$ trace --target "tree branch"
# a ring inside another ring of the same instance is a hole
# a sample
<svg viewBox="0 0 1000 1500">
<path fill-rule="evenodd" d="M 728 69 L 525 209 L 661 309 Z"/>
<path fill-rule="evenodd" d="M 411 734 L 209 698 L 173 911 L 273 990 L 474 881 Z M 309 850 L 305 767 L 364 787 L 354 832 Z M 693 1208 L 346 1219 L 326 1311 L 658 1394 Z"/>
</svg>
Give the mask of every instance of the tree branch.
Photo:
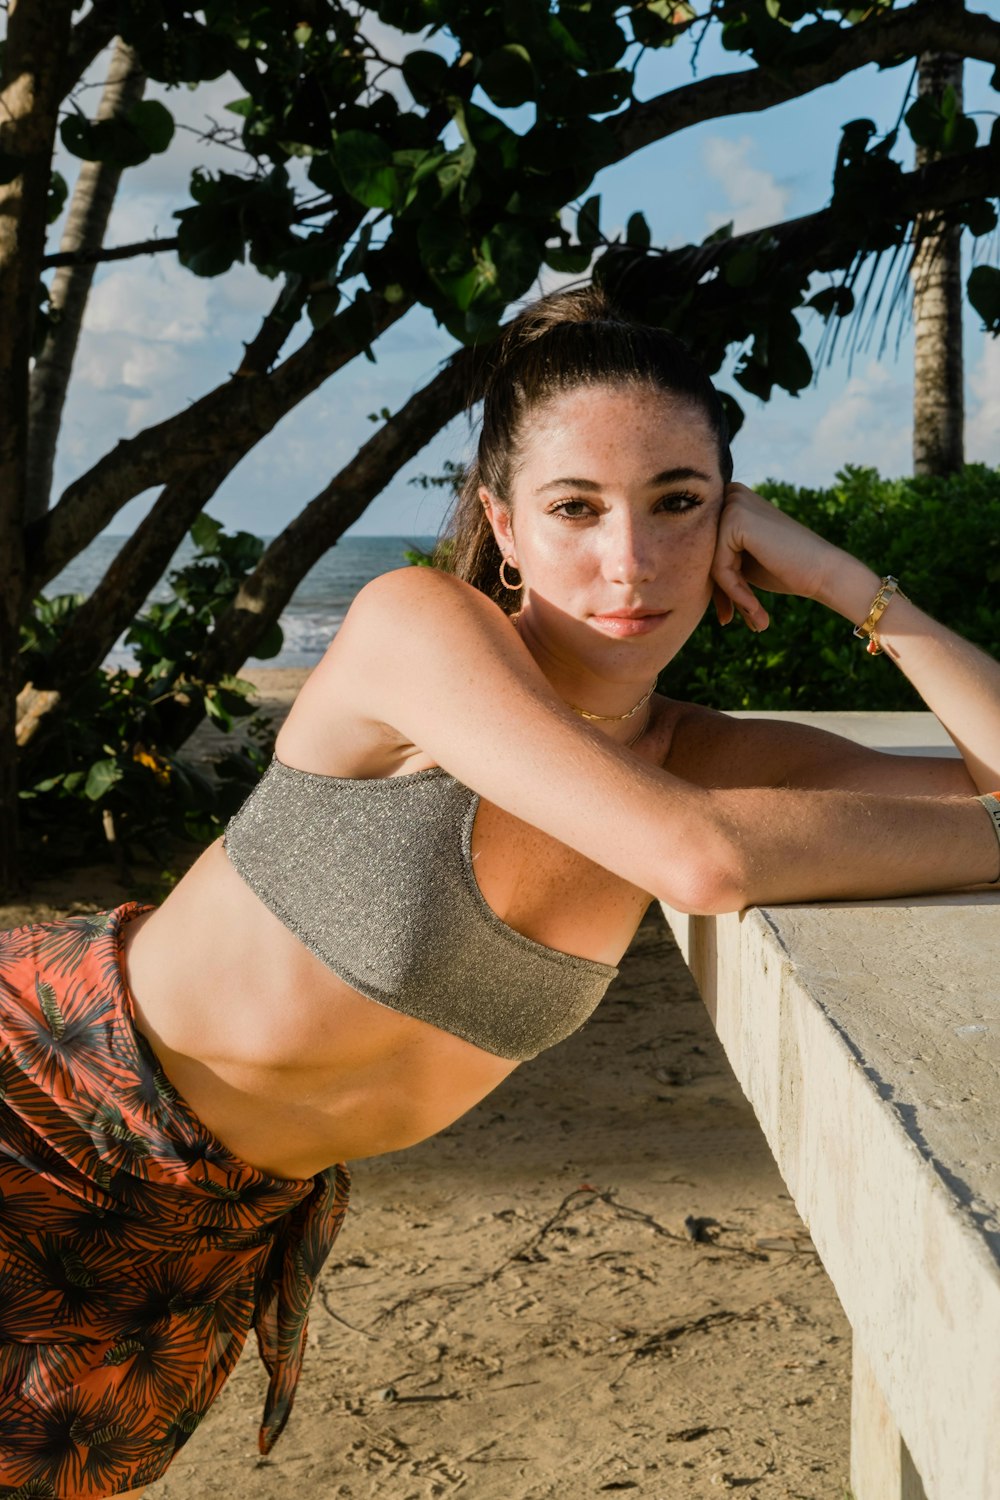
<svg viewBox="0 0 1000 1500">
<path fill-rule="evenodd" d="M 95 0 L 90 11 L 72 29 L 68 51 L 60 73 L 59 100 L 65 99 L 104 48 L 109 45 L 116 35 L 118 8 L 116 0 Z"/>
<path fill-rule="evenodd" d="M 70 486 L 47 516 L 26 529 L 30 587 L 35 594 L 101 531 L 128 500 L 153 485 L 178 481 L 196 473 L 203 464 L 235 455 L 242 458 L 291 409 L 371 343 L 410 308 L 412 299 L 389 304 L 377 295 L 364 295 L 310 336 L 305 344 L 269 374 L 235 375 L 185 409 L 120 443 Z"/>
<path fill-rule="evenodd" d="M 850 267 L 858 257 L 883 251 L 898 243 L 900 229 L 928 211 L 947 211 L 965 202 L 1000 195 L 1000 152 L 986 145 L 964 155 L 943 158 L 901 176 L 895 192 L 866 202 L 864 222 L 859 224 L 857 205 L 834 202 L 822 211 L 726 239 L 670 250 L 649 252 L 627 247 L 612 247 L 601 260 L 601 278 L 626 303 L 640 307 L 669 290 L 671 300 L 679 300 L 697 290 L 697 311 L 719 313 L 728 305 L 736 307 L 747 300 L 747 288 L 728 285 L 722 276 L 708 281 L 713 270 L 743 248 L 759 247 L 784 271 L 797 268 L 804 273 L 836 271 Z"/>
<path fill-rule="evenodd" d="M 196 669 L 196 677 L 211 682 L 243 665 L 263 633 L 277 620 L 300 581 L 408 461 L 467 404 L 477 351 L 467 347 L 457 350 L 427 385 L 415 393 L 375 434 L 266 549 L 252 574 L 247 578 L 229 609 L 217 622 Z M 170 727 L 170 743 L 179 746 L 201 716 L 199 708 Z"/>
<path fill-rule="evenodd" d="M 177 250 L 179 242 L 178 236 L 145 240 L 111 248 L 100 246 L 53 252 L 43 256 L 42 269 L 95 266 L 99 264 L 134 258 L 143 255 Z"/>
<path fill-rule="evenodd" d="M 821 58 L 814 62 L 791 60 L 787 71 L 761 67 L 693 82 L 631 106 L 627 111 L 604 122 L 617 144 L 616 160 L 623 159 L 650 144 L 706 120 L 764 110 L 813 91 L 871 63 L 886 67 L 925 51 L 950 51 L 1000 66 L 1000 23 L 979 12 L 964 12 L 940 4 L 940 0 L 918 0 L 913 6 L 843 29 L 835 40 L 827 40 Z"/>
</svg>

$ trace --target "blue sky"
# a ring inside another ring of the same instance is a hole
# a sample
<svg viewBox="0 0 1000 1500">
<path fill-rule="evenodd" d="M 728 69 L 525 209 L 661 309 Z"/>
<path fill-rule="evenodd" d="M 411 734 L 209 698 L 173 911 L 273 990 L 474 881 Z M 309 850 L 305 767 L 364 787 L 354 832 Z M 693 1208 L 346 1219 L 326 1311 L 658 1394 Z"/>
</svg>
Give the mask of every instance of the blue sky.
<svg viewBox="0 0 1000 1500">
<path fill-rule="evenodd" d="M 56 493 L 116 442 L 171 414 L 227 377 L 274 296 L 275 286 L 245 266 L 212 280 L 197 279 L 166 255 L 103 267 L 95 279 L 57 457 Z M 863 115 L 885 131 L 896 121 L 913 67 L 909 64 L 881 73 L 872 68 L 769 112 L 709 122 L 659 143 L 604 173 L 591 188 L 602 196 L 602 228 L 613 233 L 636 208 L 645 212 L 655 243 L 671 246 L 698 240 L 729 219 L 740 232 L 825 206 L 841 124 Z M 239 465 L 207 509 L 228 526 L 271 536 L 289 522 L 374 430 L 367 413 L 398 406 L 430 377 L 455 344 L 424 309 L 416 309 L 377 343 L 378 362 L 357 361 L 303 403 Z M 889 475 L 907 472 L 911 466 L 912 337 L 905 327 L 897 352 L 895 326 L 884 354 L 875 344 L 820 370 L 817 382 L 796 399 L 779 392 L 766 406 L 738 390 L 725 369 L 717 380 L 737 393 L 747 417 L 734 449 L 737 476 L 750 484 L 771 476 L 800 484 L 827 484 L 844 463 L 873 464 Z M 174 232 L 173 210 L 185 203 L 188 174 L 195 165 L 232 167 L 234 159 L 180 131 L 168 153 L 125 175 L 107 241 L 116 244 Z M 407 483 L 415 474 L 440 472 L 445 459 L 461 460 L 470 446 L 469 422 L 461 417 L 428 445 L 354 526 L 354 533 L 424 535 L 436 532 L 443 512 L 441 493 Z M 975 313 L 966 316 L 967 457 L 1000 464 L 1000 342 L 987 338 Z M 241 90 L 222 79 L 195 92 L 163 94 L 170 106 L 191 123 L 227 118 L 222 107 Z M 643 98 L 691 79 L 690 48 L 648 57 L 638 90 Z M 982 139 L 997 104 L 986 65 L 966 64 L 966 109 L 978 111 Z M 129 502 L 106 530 L 131 532 L 152 504 L 153 492 Z M 699 57 L 698 77 L 731 71 L 739 62 L 706 44 Z M 818 319 L 805 324 L 806 343 L 814 351 L 823 326 Z M 76 164 L 60 162 L 70 179 Z"/>
</svg>

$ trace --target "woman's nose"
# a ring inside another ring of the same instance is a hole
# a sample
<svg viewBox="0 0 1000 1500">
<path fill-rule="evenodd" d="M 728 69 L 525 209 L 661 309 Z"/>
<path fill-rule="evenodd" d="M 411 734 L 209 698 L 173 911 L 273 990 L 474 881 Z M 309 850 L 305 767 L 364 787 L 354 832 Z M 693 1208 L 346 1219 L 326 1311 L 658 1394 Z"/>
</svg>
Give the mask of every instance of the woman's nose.
<svg viewBox="0 0 1000 1500">
<path fill-rule="evenodd" d="M 605 557 L 605 573 L 610 581 L 633 585 L 651 580 L 655 575 L 655 558 L 652 535 L 642 519 L 637 519 L 629 515 L 622 515 L 611 522 L 608 530 Z"/>
</svg>

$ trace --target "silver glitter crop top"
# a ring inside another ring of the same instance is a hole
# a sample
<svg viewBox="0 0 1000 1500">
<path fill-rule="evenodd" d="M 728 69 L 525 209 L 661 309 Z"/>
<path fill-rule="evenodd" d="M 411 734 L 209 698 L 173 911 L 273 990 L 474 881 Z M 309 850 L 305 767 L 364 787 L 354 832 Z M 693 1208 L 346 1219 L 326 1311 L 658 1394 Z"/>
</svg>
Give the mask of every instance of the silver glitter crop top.
<svg viewBox="0 0 1000 1500">
<path fill-rule="evenodd" d="M 359 993 L 389 1008 L 428 1022 L 504 1059 L 527 1060 L 572 1033 L 589 1017 L 618 971 L 615 967 L 558 951 L 522 935 L 497 916 L 481 894 L 472 868 L 471 839 L 479 796 L 439 767 L 384 779 L 339 778 L 288 767 L 276 758 L 225 830 L 223 843 L 232 866 L 265 904 L 330 969 Z"/>
</svg>

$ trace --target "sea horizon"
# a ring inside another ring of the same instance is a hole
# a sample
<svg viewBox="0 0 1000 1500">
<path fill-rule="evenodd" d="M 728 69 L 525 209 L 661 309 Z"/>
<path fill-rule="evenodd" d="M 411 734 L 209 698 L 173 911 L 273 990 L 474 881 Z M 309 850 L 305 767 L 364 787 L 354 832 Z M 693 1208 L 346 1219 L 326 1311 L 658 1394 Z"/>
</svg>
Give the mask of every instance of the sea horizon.
<svg viewBox="0 0 1000 1500">
<path fill-rule="evenodd" d="M 263 668 L 311 668 L 320 660 L 359 590 L 370 580 L 406 563 L 405 553 L 410 549 L 429 550 L 438 539 L 432 535 L 403 535 L 393 536 L 354 534 L 340 538 L 304 576 L 279 618 L 284 637 L 281 653 L 269 658 L 247 657 L 247 665 Z M 90 595 L 130 534 L 102 533 L 41 591 L 47 597 L 67 593 Z M 190 536 L 185 536 L 156 587 L 151 591 L 138 613 L 142 613 L 152 602 L 165 603 L 174 597 L 166 576 L 192 560 L 198 551 Z M 105 658 L 102 665 L 109 669 L 135 667 L 134 651 L 125 641 L 123 632 Z M 261 538 L 267 545 L 274 537 Z"/>
</svg>

